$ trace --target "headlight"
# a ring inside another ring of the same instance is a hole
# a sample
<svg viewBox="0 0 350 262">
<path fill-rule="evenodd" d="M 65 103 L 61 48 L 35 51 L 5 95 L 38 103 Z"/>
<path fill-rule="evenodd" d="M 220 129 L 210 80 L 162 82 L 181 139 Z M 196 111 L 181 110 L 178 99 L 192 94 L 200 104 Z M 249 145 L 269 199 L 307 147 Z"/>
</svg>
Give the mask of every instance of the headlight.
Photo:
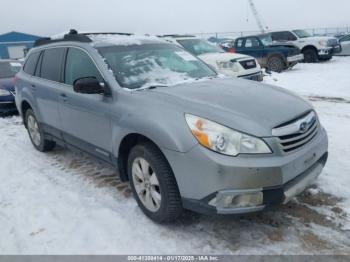
<svg viewBox="0 0 350 262">
<path fill-rule="evenodd" d="M 216 62 L 219 69 L 229 69 L 234 71 L 237 72 L 239 71 L 239 68 L 237 64 L 230 61 L 218 61 Z"/>
<path fill-rule="evenodd" d="M 232 156 L 236 156 L 239 154 L 263 154 L 272 153 L 270 149 L 263 140 L 234 130 L 229 128 L 206 119 L 195 116 L 194 115 L 186 114 L 185 117 L 188 125 L 192 133 L 196 138 L 201 145 L 216 152 L 223 154 Z"/>
<path fill-rule="evenodd" d="M 325 47 L 326 46 L 328 45 L 328 41 L 326 41 L 322 40 L 324 41 L 319 41 L 319 43 L 320 45 Z"/>
<path fill-rule="evenodd" d="M 3 89 L 0 89 L 0 96 L 8 96 L 12 94 L 8 91 Z"/>
</svg>

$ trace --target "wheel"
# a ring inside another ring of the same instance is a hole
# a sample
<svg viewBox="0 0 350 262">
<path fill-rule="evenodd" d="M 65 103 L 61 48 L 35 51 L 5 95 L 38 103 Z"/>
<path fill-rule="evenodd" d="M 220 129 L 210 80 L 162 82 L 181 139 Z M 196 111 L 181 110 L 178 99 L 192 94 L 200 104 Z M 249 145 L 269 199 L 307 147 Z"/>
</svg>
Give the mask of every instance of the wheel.
<svg viewBox="0 0 350 262">
<path fill-rule="evenodd" d="M 314 63 L 318 62 L 318 55 L 316 51 L 316 50 L 310 48 L 303 51 L 304 58 L 304 62 L 309 63 Z"/>
<path fill-rule="evenodd" d="M 175 220 L 182 214 L 182 204 L 180 195 L 174 175 L 169 164 L 164 156 L 156 146 L 149 142 L 140 144 L 131 149 L 128 159 L 128 172 L 130 184 L 135 198 L 138 204 L 144 213 L 155 222 L 162 223 L 170 222 Z"/>
<path fill-rule="evenodd" d="M 278 72 L 278 73 L 283 71 L 285 68 L 285 64 L 282 58 L 278 56 L 273 56 L 268 59 L 267 68 L 270 71 Z"/>
<path fill-rule="evenodd" d="M 40 127 L 40 125 L 37 120 L 35 116 L 33 111 L 29 108 L 26 112 L 25 117 L 25 121 L 26 125 L 31 141 L 35 148 L 39 151 L 44 152 L 52 150 L 55 146 L 55 142 L 51 141 L 45 139 L 43 131 Z"/>
</svg>

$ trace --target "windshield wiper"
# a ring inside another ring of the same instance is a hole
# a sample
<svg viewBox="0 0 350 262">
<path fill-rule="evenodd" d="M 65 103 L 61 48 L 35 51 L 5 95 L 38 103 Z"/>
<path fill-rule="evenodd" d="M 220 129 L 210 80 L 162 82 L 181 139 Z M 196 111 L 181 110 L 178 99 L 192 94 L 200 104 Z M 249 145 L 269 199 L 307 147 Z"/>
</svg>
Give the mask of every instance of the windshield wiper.
<svg viewBox="0 0 350 262">
<path fill-rule="evenodd" d="M 167 85 L 159 84 L 148 84 L 150 85 L 146 85 L 139 88 L 136 90 L 142 90 L 151 89 L 155 89 L 159 87 L 168 87 Z"/>
</svg>

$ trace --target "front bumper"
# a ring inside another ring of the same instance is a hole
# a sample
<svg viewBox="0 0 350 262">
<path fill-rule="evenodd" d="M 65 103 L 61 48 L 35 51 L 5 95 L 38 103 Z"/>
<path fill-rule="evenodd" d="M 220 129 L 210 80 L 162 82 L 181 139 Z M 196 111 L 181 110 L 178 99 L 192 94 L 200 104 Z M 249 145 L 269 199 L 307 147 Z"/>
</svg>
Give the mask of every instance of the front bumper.
<svg viewBox="0 0 350 262">
<path fill-rule="evenodd" d="M 337 54 L 342 52 L 342 47 L 339 43 L 339 45 L 333 46 L 333 54 Z"/>
<path fill-rule="evenodd" d="M 311 183 L 316 179 L 321 172 L 327 160 L 328 140 L 325 130 L 323 128 L 318 136 L 311 142 L 295 152 L 289 154 L 285 153 L 280 153 L 277 148 L 272 148 L 275 153 L 268 155 L 257 155 L 234 157 L 224 156 L 206 149 L 198 145 L 190 151 L 186 153 L 181 153 L 170 151 L 165 151 L 166 156 L 174 172 L 182 198 L 184 208 L 202 213 L 223 214 L 240 214 L 260 211 L 272 205 L 286 202 L 301 192 Z M 253 194 L 261 191 L 263 195 L 263 200 L 261 204 L 255 206 L 243 207 L 236 207 L 232 208 L 215 203 L 215 198 L 220 198 L 230 195 Z M 276 138 L 268 138 L 273 140 Z"/>
<path fill-rule="evenodd" d="M 296 55 L 287 57 L 287 62 L 290 63 L 300 62 L 304 60 L 304 56 L 303 54 L 300 54 Z"/>
<path fill-rule="evenodd" d="M 256 81 L 260 82 L 263 81 L 263 76 L 264 76 L 261 70 L 260 72 L 252 74 L 247 75 L 243 75 L 239 76 L 239 78 L 243 78 L 244 79 Z"/>
<path fill-rule="evenodd" d="M 12 94 L 11 96 L 1 97 L 0 100 L 0 114 L 6 114 L 13 113 L 17 112 L 16 104 L 15 103 L 14 97 Z"/>
</svg>

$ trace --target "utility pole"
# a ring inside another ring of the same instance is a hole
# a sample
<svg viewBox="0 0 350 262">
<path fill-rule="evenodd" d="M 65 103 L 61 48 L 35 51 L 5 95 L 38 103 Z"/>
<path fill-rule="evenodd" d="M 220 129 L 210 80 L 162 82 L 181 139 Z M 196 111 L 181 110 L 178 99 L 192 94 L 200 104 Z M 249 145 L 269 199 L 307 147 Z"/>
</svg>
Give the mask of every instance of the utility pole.
<svg viewBox="0 0 350 262">
<path fill-rule="evenodd" d="M 264 25 L 264 24 L 262 19 L 259 14 L 253 1 L 254 0 L 248 0 L 250 7 L 255 18 L 259 28 L 261 32 L 261 33 L 265 33 L 267 28 L 269 28 Z"/>
</svg>

